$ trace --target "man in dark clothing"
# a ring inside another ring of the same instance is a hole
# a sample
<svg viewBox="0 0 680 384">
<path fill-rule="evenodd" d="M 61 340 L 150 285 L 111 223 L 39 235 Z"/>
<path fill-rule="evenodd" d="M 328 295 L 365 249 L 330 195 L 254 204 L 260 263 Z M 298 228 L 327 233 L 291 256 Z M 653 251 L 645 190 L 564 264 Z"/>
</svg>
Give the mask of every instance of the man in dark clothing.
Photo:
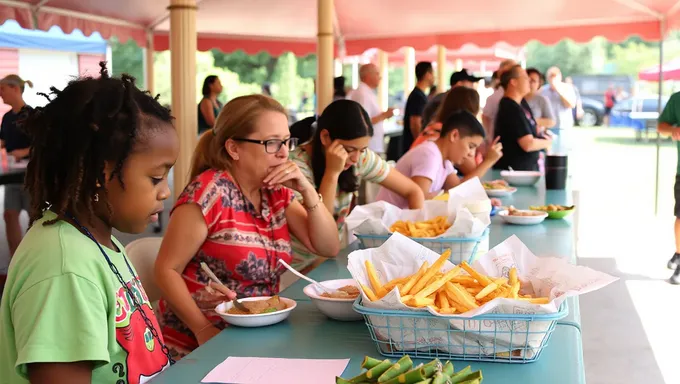
<svg viewBox="0 0 680 384">
<path fill-rule="evenodd" d="M 450 87 L 452 89 L 458 86 L 464 86 L 469 88 L 473 88 L 474 84 L 481 80 L 482 78 L 469 75 L 466 69 L 462 69 L 461 71 L 455 72 L 450 76 Z M 422 126 L 425 127 L 430 123 L 437 110 L 445 98 L 448 92 L 443 92 L 431 98 L 424 109 L 423 113 Z"/>
<path fill-rule="evenodd" d="M 507 169 L 511 167 L 515 170 L 538 170 L 539 151 L 550 148 L 552 141 L 551 137 L 543 138 L 539 137 L 536 130 L 536 124 L 529 108 L 523 107 L 523 99 L 530 91 L 529 78 L 525 70 L 519 65 L 515 65 L 501 75 L 501 85 L 505 91 L 504 96 L 500 101 L 498 110 L 495 120 L 495 137 L 500 136 L 500 141 L 503 146 L 503 157 L 494 165 L 494 169 Z"/>
<path fill-rule="evenodd" d="M 406 103 L 404 114 L 402 143 L 401 152 L 396 160 L 409 150 L 415 138 L 419 135 L 422 128 L 422 115 L 428 100 L 428 98 L 425 92 L 434 84 L 434 76 L 432 64 L 429 62 L 420 62 L 415 66 L 415 71 L 417 82 L 416 86 L 409 96 Z"/>
</svg>

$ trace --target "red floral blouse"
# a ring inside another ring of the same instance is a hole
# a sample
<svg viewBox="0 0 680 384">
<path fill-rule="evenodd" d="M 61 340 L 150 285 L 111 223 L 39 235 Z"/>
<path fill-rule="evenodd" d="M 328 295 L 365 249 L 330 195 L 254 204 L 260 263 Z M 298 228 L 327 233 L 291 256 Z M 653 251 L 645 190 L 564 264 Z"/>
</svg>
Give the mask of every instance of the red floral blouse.
<svg viewBox="0 0 680 384">
<path fill-rule="evenodd" d="M 281 187 L 262 191 L 261 212 L 257 212 L 253 205 L 246 199 L 228 172 L 209 170 L 202 173 L 187 186 L 175 204 L 175 208 L 183 204 L 195 203 L 200 207 L 208 228 L 208 235 L 205 241 L 183 271 L 182 277 L 194 299 L 208 285 L 209 279 L 199 266 L 204 261 L 220 280 L 230 289 L 246 296 L 269 296 L 279 293 L 279 278 L 285 269 L 278 262 L 279 258 L 289 263 L 292 259 L 290 236 L 284 212 L 295 197 L 290 189 Z M 165 301 L 160 301 L 162 331 L 167 343 L 181 354 L 195 349 L 197 344 L 193 334 L 171 310 Z M 211 310 L 204 314 L 219 327 L 223 327 L 222 320 Z"/>
</svg>

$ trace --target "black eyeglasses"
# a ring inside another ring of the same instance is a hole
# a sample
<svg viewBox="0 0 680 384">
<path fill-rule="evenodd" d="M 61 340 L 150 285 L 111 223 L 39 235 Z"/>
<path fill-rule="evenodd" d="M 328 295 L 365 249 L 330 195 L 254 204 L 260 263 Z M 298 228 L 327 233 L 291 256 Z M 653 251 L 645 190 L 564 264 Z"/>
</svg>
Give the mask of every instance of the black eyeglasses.
<svg viewBox="0 0 680 384">
<path fill-rule="evenodd" d="M 263 145 L 265 148 L 266 153 L 273 154 L 278 153 L 285 144 L 289 150 L 294 150 L 298 143 L 298 138 L 291 138 L 284 140 L 279 139 L 259 140 L 250 139 L 242 138 L 233 138 L 234 141 L 245 142 Z"/>
</svg>

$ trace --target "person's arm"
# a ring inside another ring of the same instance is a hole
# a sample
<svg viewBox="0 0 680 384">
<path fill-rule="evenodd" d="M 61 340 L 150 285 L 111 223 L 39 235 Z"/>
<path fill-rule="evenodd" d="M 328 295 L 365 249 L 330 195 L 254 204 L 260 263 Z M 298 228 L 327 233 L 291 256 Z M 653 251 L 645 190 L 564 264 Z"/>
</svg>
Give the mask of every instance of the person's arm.
<svg viewBox="0 0 680 384">
<path fill-rule="evenodd" d="M 555 90 L 560 97 L 562 103 L 564 107 L 572 109 L 572 108 L 576 107 L 576 96 L 572 86 L 566 83 L 560 83 L 554 87 Z"/>
<path fill-rule="evenodd" d="M 437 196 L 441 191 L 429 192 L 432 185 L 432 180 L 426 177 L 420 176 L 414 176 L 410 178 L 422 191 L 425 199 L 428 200 L 433 198 Z"/>
<path fill-rule="evenodd" d="M 371 122 L 372 124 L 376 124 L 381 122 L 387 119 L 392 117 L 394 115 L 394 111 L 393 108 L 389 108 L 388 110 L 377 115 L 372 117 Z"/>
<path fill-rule="evenodd" d="M 30 152 L 30 148 L 25 148 L 21 149 L 17 149 L 11 152 L 10 155 L 14 156 L 17 159 L 21 159 L 29 156 Z"/>
<path fill-rule="evenodd" d="M 194 334 L 200 343 L 203 333 L 215 332 L 215 328 L 205 316 L 190 293 L 181 275 L 187 265 L 197 252 L 208 236 L 208 226 L 200 207 L 195 203 L 186 203 L 175 208 L 172 214 L 155 263 L 154 272 L 155 282 L 172 308 L 174 312 L 180 319 Z"/>
<path fill-rule="evenodd" d="M 31 384 L 90 384 L 92 380 L 92 373 L 93 367 L 91 362 L 87 361 L 80 361 L 69 363 L 34 363 L 28 365 L 28 379 Z"/>
<path fill-rule="evenodd" d="M 671 136 L 675 140 L 680 140 L 680 129 L 677 125 L 679 116 L 676 116 L 676 109 L 678 108 L 677 104 L 680 103 L 680 94 L 672 95 L 658 119 L 658 125 L 657 129 L 659 133 L 665 136 Z"/>
<path fill-rule="evenodd" d="M 410 129 L 413 136 L 411 137 L 418 137 L 421 131 L 422 116 L 420 114 L 418 115 L 413 115 L 409 117 Z"/>
<path fill-rule="evenodd" d="M 552 144 L 552 139 L 540 139 L 535 137 L 531 134 L 528 134 L 519 138 L 517 141 L 521 148 L 526 152 L 532 152 L 539 151 L 545 149 L 549 149 Z"/>
<path fill-rule="evenodd" d="M 209 99 L 205 98 L 201 101 L 200 106 L 200 111 L 203 116 L 204 119 L 209 126 L 214 126 L 216 117 L 215 117 L 212 103 Z"/>
<path fill-rule="evenodd" d="M 424 194 L 420 187 L 413 181 L 399 172 L 395 169 L 392 169 L 387 175 L 387 176 L 380 184 L 382 186 L 404 198 L 408 201 L 409 207 L 411 209 L 417 209 L 422 208 L 424 200 Z"/>
<path fill-rule="evenodd" d="M 306 206 L 313 209 L 309 212 L 299 201 L 293 201 L 286 210 L 286 217 L 290 232 L 312 253 L 326 258 L 335 257 L 339 251 L 340 247 L 337 224 L 325 205 L 320 201 L 318 195 L 312 188 L 310 193 L 304 193 L 311 196 L 303 197 Z"/>
</svg>

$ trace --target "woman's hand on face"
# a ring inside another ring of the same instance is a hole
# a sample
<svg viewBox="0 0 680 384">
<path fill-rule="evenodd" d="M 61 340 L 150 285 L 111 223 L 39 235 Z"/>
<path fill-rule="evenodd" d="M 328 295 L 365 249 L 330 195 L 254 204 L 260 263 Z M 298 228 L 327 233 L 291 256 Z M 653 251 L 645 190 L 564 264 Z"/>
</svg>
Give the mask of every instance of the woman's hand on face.
<svg viewBox="0 0 680 384">
<path fill-rule="evenodd" d="M 344 171 L 345 166 L 347 159 L 349 155 L 343 146 L 336 139 L 326 150 L 326 172 L 332 172 L 338 174 Z"/>
<path fill-rule="evenodd" d="M 265 186 L 270 187 L 281 185 L 294 190 L 302 194 L 304 191 L 314 189 L 314 188 L 302 173 L 297 165 L 293 161 L 289 161 L 276 167 L 266 176 L 263 182 Z"/>
</svg>

